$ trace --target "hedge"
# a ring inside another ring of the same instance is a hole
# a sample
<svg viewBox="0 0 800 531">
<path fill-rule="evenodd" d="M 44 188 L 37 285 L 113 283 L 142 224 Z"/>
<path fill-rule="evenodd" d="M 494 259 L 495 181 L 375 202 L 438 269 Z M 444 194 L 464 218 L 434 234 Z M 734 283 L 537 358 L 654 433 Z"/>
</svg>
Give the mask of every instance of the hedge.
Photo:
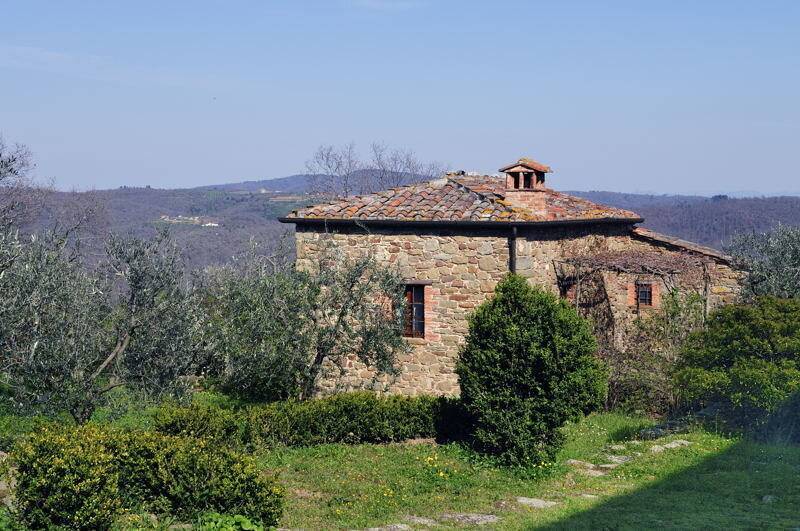
<svg viewBox="0 0 800 531">
<path fill-rule="evenodd" d="M 281 446 L 307 446 L 330 443 L 381 443 L 401 441 L 414 438 L 433 438 L 444 440 L 456 439 L 465 424 L 457 400 L 441 397 L 425 396 L 411 397 L 392 395 L 387 396 L 366 392 L 352 392 L 339 394 L 324 398 L 299 402 L 289 401 L 249 406 L 236 410 L 224 409 L 213 405 L 165 406 L 158 411 L 155 418 L 155 430 L 163 434 L 199 437 L 227 444 L 235 444 L 248 449 Z"/>
<path fill-rule="evenodd" d="M 15 511 L 20 521 L 31 529 L 46 529 L 60 527 L 79 529 L 108 528 L 123 512 L 143 510 L 193 520 L 210 511 L 247 516 L 268 526 L 276 526 L 282 510 L 282 492 L 273 479 L 263 476 L 252 458 L 222 447 L 213 446 L 208 441 L 169 436 L 147 432 L 128 432 L 88 424 L 79 428 L 45 428 L 18 445 L 11 454 L 11 467 L 16 468 Z"/>
</svg>

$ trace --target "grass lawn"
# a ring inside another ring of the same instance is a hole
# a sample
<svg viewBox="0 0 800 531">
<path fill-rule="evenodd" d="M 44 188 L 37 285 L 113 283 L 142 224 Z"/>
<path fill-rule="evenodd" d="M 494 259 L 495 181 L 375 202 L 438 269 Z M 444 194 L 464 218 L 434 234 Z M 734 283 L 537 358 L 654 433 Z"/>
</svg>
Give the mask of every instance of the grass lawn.
<svg viewBox="0 0 800 531">
<path fill-rule="evenodd" d="M 444 513 L 476 513 L 496 515 L 500 520 L 482 527 L 501 529 L 691 529 L 702 528 L 791 529 L 800 526 L 800 448 L 760 445 L 698 431 L 651 441 L 636 442 L 635 435 L 648 421 L 616 414 L 597 414 L 567 428 L 568 442 L 559 455 L 554 472 L 540 479 L 529 479 L 473 462 L 455 445 L 410 444 L 345 446 L 333 445 L 275 451 L 259 457 L 265 468 L 275 471 L 287 489 L 287 505 L 282 527 L 313 529 L 376 527 L 404 523 L 414 529 L 427 527 L 405 520 L 408 515 L 438 520 L 440 528 L 471 526 L 440 519 Z M 608 454 L 629 456 L 633 459 L 598 477 L 590 477 L 565 463 L 570 458 L 598 464 L 609 463 Z M 520 496 L 558 502 L 554 507 L 536 509 L 520 505 L 515 499 Z M 649 448 L 678 439 L 689 440 L 691 444 L 654 453 Z M 625 449 L 609 450 L 611 445 L 623 444 Z"/>
</svg>

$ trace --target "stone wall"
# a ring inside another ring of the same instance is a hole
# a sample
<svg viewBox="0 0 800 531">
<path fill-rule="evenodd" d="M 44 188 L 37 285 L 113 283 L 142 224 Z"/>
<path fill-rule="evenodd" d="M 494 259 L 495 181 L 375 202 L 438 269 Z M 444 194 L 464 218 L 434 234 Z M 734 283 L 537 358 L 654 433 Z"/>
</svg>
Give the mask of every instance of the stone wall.
<svg viewBox="0 0 800 531">
<path fill-rule="evenodd" d="M 316 263 L 314 257 L 327 245 L 333 245 L 352 256 L 371 254 L 380 262 L 396 268 L 405 280 L 425 283 L 425 338 L 408 338 L 411 350 L 398 359 L 400 372 L 397 377 L 376 376 L 373 371 L 354 359 L 349 361 L 344 374 L 334 367 L 329 367 L 326 376 L 320 383 L 320 393 L 359 388 L 370 388 L 405 394 L 458 394 L 458 381 L 454 371 L 456 358 L 467 332 L 467 316 L 493 293 L 496 284 L 509 270 L 509 230 L 475 230 L 470 232 L 446 230 L 406 230 L 353 227 L 327 232 L 300 225 L 296 231 L 297 266 L 312 271 Z M 662 252 L 677 252 L 666 247 L 654 245 L 631 237 L 629 227 L 616 225 L 596 225 L 584 228 L 568 227 L 520 231 L 516 240 L 517 272 L 537 284 L 558 293 L 556 263 L 562 259 L 594 252 L 620 250 L 642 246 Z M 714 306 L 736 295 L 736 274 L 725 265 L 712 260 L 709 267 L 713 280 L 708 302 Z M 628 288 L 632 279 L 619 277 L 614 279 L 608 277 L 609 299 L 614 315 L 626 323 L 635 318 L 639 311 L 628 304 Z M 624 341 L 624 334 L 620 333 L 617 341 Z"/>
</svg>

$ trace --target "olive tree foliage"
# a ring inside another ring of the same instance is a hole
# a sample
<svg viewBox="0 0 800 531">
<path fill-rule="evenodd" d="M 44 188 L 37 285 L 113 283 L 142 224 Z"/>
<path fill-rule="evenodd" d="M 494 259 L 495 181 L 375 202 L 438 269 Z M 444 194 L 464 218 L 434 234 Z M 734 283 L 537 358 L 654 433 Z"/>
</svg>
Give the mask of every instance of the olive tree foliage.
<svg viewBox="0 0 800 531">
<path fill-rule="evenodd" d="M 32 175 L 35 165 L 31 151 L 26 146 L 19 144 L 9 145 L 0 135 L 0 231 L 6 232 L 13 228 L 32 232 L 48 230 L 59 239 L 74 245 L 79 243 L 79 235 L 89 233 L 99 234 L 105 211 L 104 205 L 98 196 L 90 192 L 60 192 L 56 201 L 52 188 Z"/>
<path fill-rule="evenodd" d="M 177 252 L 164 233 L 152 240 L 112 237 L 108 243 L 106 263 L 99 271 L 90 271 L 81 266 L 76 256 L 67 249 L 63 239 L 51 235 L 39 236 L 23 241 L 15 233 L 7 232 L 0 240 L 0 258 L 6 265 L 0 271 L 0 370 L 8 398 L 21 410 L 55 414 L 66 411 L 79 423 L 86 422 L 98 406 L 104 403 L 112 389 L 123 386 L 147 396 L 178 395 L 185 389 L 184 375 L 191 374 L 203 349 L 197 340 L 202 320 L 193 296 L 182 277 Z"/>
<path fill-rule="evenodd" d="M 5 230 L 12 226 L 19 226 L 21 222 L 26 221 L 35 213 L 36 207 L 40 205 L 46 190 L 35 185 L 31 172 L 35 166 L 31 152 L 26 146 L 20 144 L 8 145 L 0 135 L 0 230 Z"/>
<path fill-rule="evenodd" d="M 260 256 L 256 250 L 230 265 L 206 271 L 203 283 L 204 301 L 209 316 L 212 339 L 208 341 L 216 355 L 213 370 L 223 389 L 240 397 L 257 400 L 303 399 L 312 396 L 326 368 L 342 374 L 350 359 L 356 359 L 384 374 L 394 373 L 396 355 L 408 348 L 402 337 L 403 307 L 403 291 L 400 277 L 393 271 L 382 267 L 371 257 L 349 258 L 334 248 L 329 246 L 319 256 L 315 273 L 299 270 L 282 255 Z"/>
<path fill-rule="evenodd" d="M 165 230 L 153 238 L 111 237 L 107 244 L 107 268 L 113 283 L 112 302 L 114 308 L 115 348 L 104 362 L 115 366 L 119 373 L 114 375 L 121 385 L 133 386 L 148 396 L 181 395 L 188 387 L 184 377 L 193 375 L 198 364 L 204 358 L 203 331 L 206 323 L 196 293 L 185 276 L 185 270 L 179 250 Z"/>
<path fill-rule="evenodd" d="M 367 159 L 360 155 L 355 144 L 351 142 L 342 146 L 324 145 L 320 146 L 306 165 L 310 175 L 310 188 L 312 193 L 330 197 L 345 197 L 356 194 L 364 194 L 434 178 L 444 173 L 444 166 L 435 162 L 424 162 L 410 149 L 393 149 L 382 143 L 371 143 Z"/>
<path fill-rule="evenodd" d="M 760 233 L 745 233 L 735 236 L 725 250 L 734 257 L 737 265 L 747 271 L 746 284 L 747 293 L 751 296 L 772 296 L 782 298 L 800 297 L 800 227 L 792 227 L 779 224 L 773 231 Z"/>
</svg>

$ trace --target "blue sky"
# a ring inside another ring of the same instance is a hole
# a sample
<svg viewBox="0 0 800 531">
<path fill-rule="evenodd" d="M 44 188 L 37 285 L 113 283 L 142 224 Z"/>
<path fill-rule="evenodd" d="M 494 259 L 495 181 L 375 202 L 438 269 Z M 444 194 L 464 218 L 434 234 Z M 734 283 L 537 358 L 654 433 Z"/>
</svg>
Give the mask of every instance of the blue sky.
<svg viewBox="0 0 800 531">
<path fill-rule="evenodd" d="M 53 178 L 59 187 L 84 189 L 136 185 L 179 187 L 283 176 L 300 172 L 318 144 L 355 142 L 365 150 L 372 140 L 415 150 L 421 158 L 440 161 L 455 169 L 491 172 L 524 154 L 554 166 L 553 188 L 671 193 L 755 192 L 761 194 L 800 193 L 796 156 L 800 145 L 800 1 L 610 1 L 302 0 L 83 1 L 0 0 L 0 131 L 7 141 L 25 142 L 35 153 L 40 177 Z"/>
</svg>

